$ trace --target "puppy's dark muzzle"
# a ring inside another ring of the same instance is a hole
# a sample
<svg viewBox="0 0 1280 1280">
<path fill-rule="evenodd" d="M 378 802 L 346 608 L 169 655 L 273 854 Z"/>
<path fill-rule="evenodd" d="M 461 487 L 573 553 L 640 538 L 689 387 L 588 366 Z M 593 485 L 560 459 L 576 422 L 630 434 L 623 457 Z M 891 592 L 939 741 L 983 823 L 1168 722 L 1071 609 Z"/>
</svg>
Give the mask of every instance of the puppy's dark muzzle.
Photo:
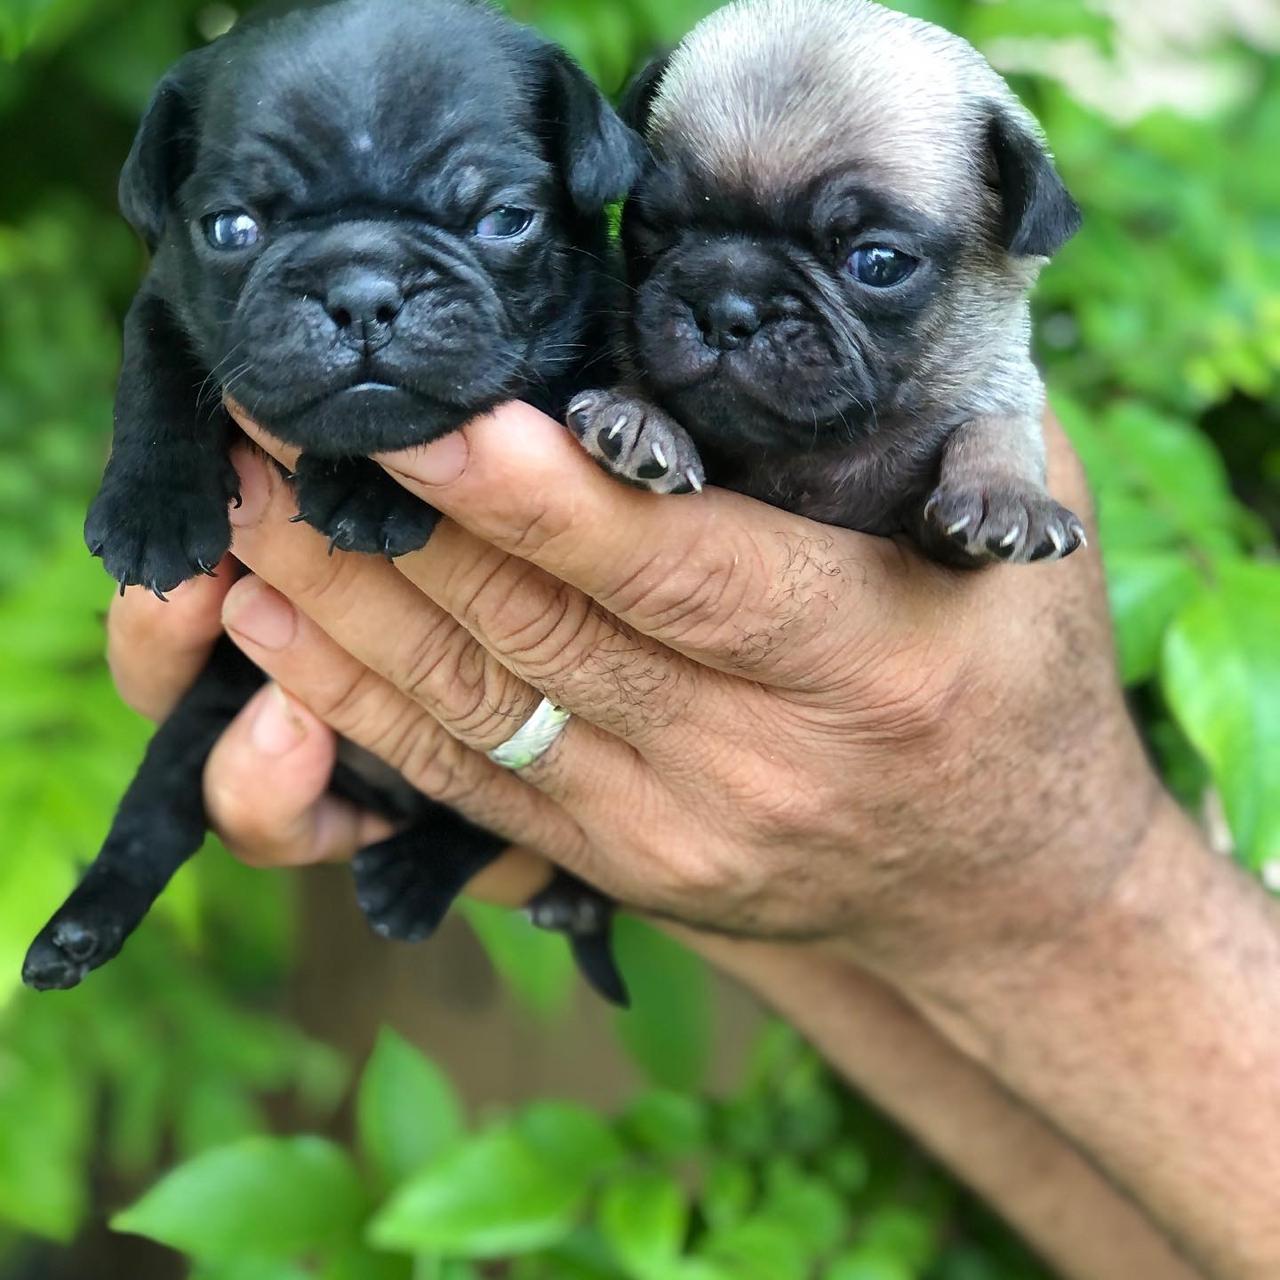
<svg viewBox="0 0 1280 1280">
<path fill-rule="evenodd" d="M 398 283 L 382 273 L 364 268 L 356 268 L 330 283 L 324 302 L 325 308 L 343 343 L 367 356 L 386 346 L 394 335 L 394 324 L 404 305 L 404 295 Z"/>
</svg>

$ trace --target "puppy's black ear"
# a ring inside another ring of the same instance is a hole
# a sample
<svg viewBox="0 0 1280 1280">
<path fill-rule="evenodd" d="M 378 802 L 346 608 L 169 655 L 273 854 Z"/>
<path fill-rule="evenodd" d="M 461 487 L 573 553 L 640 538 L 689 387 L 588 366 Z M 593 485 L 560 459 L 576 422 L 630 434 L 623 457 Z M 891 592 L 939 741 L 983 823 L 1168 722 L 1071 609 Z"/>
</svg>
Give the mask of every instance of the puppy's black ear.
<svg viewBox="0 0 1280 1280">
<path fill-rule="evenodd" d="M 991 118 L 988 128 L 988 140 L 994 159 L 995 174 L 1001 196 L 1003 213 L 1002 233 L 1004 246 L 1015 256 L 1052 256 L 1079 230 L 1082 223 L 1081 211 L 1064 184 L 1043 141 L 1029 125 L 1005 109 L 997 109 Z"/>
<path fill-rule="evenodd" d="M 596 86 L 568 55 L 557 49 L 548 50 L 549 66 L 543 108 L 544 128 L 576 208 L 584 215 L 598 214 L 610 201 L 626 196 L 641 172 L 646 149 L 638 135 L 625 125 Z"/>
<path fill-rule="evenodd" d="M 156 88 L 147 107 L 120 175 L 118 196 L 121 212 L 151 250 L 155 250 L 163 228 L 166 210 L 176 190 L 190 172 L 195 130 L 195 108 L 202 49 L 186 55 L 170 70 Z"/>
<path fill-rule="evenodd" d="M 658 88 L 670 62 L 671 55 L 669 51 L 652 58 L 630 81 L 624 91 L 619 104 L 619 114 L 625 123 L 643 136 L 647 130 L 652 104 Z"/>
</svg>

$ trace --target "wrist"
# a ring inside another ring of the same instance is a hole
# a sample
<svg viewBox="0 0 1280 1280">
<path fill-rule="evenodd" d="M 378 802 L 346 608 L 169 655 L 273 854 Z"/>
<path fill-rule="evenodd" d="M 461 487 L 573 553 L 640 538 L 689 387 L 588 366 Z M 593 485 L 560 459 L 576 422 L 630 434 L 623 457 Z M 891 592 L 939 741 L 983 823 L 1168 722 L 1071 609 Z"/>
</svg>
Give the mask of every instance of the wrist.
<svg viewBox="0 0 1280 1280">
<path fill-rule="evenodd" d="M 1137 811 L 1141 829 L 1117 832 L 1108 844 L 1076 849 L 1057 847 L 1052 865 L 999 909 L 989 911 L 981 931 L 972 931 L 941 963 L 900 968 L 885 974 L 924 1015 L 973 1056 L 991 1065 L 1002 1053 L 1008 1029 L 1054 1000 L 1096 999 L 1109 980 L 1125 980 L 1118 967 L 1119 958 L 1142 947 L 1149 962 L 1167 946 L 1174 952 L 1197 944 L 1192 920 L 1208 859 L 1198 830 L 1168 793 L 1156 785 Z M 1180 921 L 1177 935 L 1168 937 L 1160 921 Z"/>
<path fill-rule="evenodd" d="M 1199 831 L 1169 798 L 1162 797 L 1145 834 L 1106 893 L 1068 929 L 1030 947 L 1004 948 L 996 938 L 985 955 L 958 957 L 955 966 L 901 988 L 928 1021 L 1060 1129 L 1139 1202 L 1212 1275 L 1258 1278 L 1280 1275 L 1280 1229 L 1275 1226 L 1272 1188 L 1280 1181 L 1280 1157 L 1270 1136 L 1280 1129 L 1280 1091 L 1272 1086 L 1280 1056 L 1280 925 L 1274 905 L 1255 882 L 1208 848 Z M 1241 1190 L 1240 1167 L 1250 1168 L 1250 1184 Z"/>
</svg>

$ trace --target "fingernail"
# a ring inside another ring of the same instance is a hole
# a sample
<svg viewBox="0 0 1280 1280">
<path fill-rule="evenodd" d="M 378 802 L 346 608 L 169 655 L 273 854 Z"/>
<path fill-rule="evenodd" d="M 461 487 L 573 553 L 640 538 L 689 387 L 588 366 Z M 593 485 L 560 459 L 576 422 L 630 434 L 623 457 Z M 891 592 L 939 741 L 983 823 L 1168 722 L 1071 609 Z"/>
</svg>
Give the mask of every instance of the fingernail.
<svg viewBox="0 0 1280 1280">
<path fill-rule="evenodd" d="M 455 482 L 465 471 L 469 457 L 468 443 L 462 431 L 455 431 L 448 435 L 419 448 L 393 455 L 387 460 L 390 468 L 426 486 L 442 486 Z"/>
<path fill-rule="evenodd" d="M 222 618 L 225 627 L 230 631 L 265 649 L 282 650 L 294 639 L 297 627 L 297 613 L 288 600 L 255 577 L 248 577 L 235 584 L 229 592 L 224 603 Z"/>
<path fill-rule="evenodd" d="M 302 742 L 306 735 L 306 725 L 282 689 L 273 682 L 268 685 L 261 699 L 250 729 L 251 741 L 258 751 L 267 756 L 282 757 Z"/>
<path fill-rule="evenodd" d="M 255 525 L 261 520 L 270 499 L 271 493 L 268 465 L 262 457 L 246 446 L 240 446 L 232 450 L 231 459 L 239 478 L 240 502 L 231 504 L 229 515 L 232 526 L 244 528 Z"/>
</svg>

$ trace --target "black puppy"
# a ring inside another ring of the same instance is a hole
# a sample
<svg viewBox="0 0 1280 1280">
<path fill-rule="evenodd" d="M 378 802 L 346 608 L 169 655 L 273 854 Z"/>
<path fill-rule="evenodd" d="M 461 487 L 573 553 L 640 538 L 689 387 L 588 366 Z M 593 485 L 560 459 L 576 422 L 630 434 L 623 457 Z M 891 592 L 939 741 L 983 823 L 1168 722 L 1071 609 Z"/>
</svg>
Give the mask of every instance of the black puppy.
<svg viewBox="0 0 1280 1280">
<path fill-rule="evenodd" d="M 181 60 L 157 88 L 120 178 L 121 207 L 154 256 L 126 322 L 113 451 L 86 525 L 86 540 L 118 582 L 163 592 L 217 564 L 231 545 L 227 505 L 237 497 L 223 394 L 235 397 L 266 429 L 302 450 L 293 480 L 301 515 L 340 548 L 397 555 L 425 544 L 437 514 L 391 481 L 366 455 L 433 440 L 510 397 L 558 413 L 583 380 L 591 320 L 608 306 L 606 203 L 624 194 L 637 175 L 644 147 L 564 52 L 487 8 L 455 0 L 338 0 L 253 20 Z M 225 639 L 197 683 L 155 736 L 96 862 L 29 950 L 23 979 L 36 988 L 69 987 L 116 954 L 180 864 L 200 846 L 206 827 L 199 779 L 211 745 L 263 678 Z M 361 854 L 355 865 L 360 902 L 381 934 L 413 939 L 428 934 L 466 880 L 504 844 L 347 751 L 333 788 L 406 824 L 403 833 Z M 598 911 L 575 911 L 599 927 L 575 943 L 588 977 L 615 999 L 622 994 L 607 955 L 607 919 Z"/>
</svg>

